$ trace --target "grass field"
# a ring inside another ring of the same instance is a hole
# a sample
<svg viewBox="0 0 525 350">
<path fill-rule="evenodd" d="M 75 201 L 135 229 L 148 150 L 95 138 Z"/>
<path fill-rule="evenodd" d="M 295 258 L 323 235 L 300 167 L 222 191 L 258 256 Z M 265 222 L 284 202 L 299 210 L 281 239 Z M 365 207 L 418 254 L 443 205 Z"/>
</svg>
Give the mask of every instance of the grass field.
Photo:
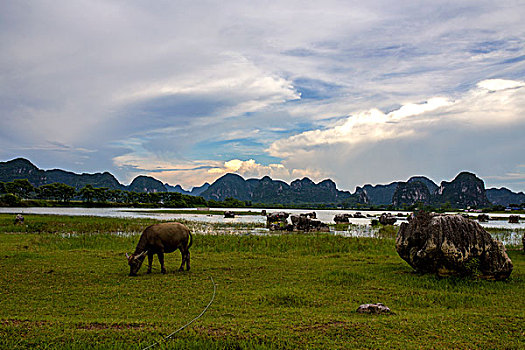
<svg viewBox="0 0 525 350">
<path fill-rule="evenodd" d="M 146 275 L 144 266 L 137 277 L 128 277 L 129 270 L 123 253 L 133 251 L 142 228 L 155 221 L 82 217 L 26 216 L 26 226 L 12 226 L 12 215 L 0 215 L 0 348 L 69 349 L 142 349 L 160 340 L 159 349 L 333 349 L 366 348 L 518 349 L 525 347 L 525 255 L 515 247 L 508 252 L 514 264 L 514 271 L 507 281 L 497 282 L 463 278 L 440 278 L 430 275 L 417 275 L 396 253 L 393 239 L 348 238 L 326 234 L 289 234 L 266 236 L 216 235 L 195 235 L 192 253 L 192 271 L 175 272 L 180 264 L 180 252 L 166 255 L 167 274 L 162 276 L 156 257 L 154 273 Z M 393 310 L 393 315 L 364 315 L 354 312 L 360 304 L 382 302 Z M 218 290 L 213 304 L 202 317 L 167 341 L 162 339 L 201 313 L 212 297 L 213 285 L 210 277 L 214 279 Z"/>
</svg>

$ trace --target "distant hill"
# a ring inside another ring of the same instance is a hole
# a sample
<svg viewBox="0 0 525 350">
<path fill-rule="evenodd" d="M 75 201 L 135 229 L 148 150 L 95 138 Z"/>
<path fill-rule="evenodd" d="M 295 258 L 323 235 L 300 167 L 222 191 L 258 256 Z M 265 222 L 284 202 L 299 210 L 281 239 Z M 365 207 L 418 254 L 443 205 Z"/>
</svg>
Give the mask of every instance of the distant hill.
<svg viewBox="0 0 525 350">
<path fill-rule="evenodd" d="M 406 182 L 395 182 L 385 185 L 367 185 L 356 188 L 356 193 L 364 193 L 369 199 L 371 205 L 380 205 L 409 206 L 418 203 L 429 205 L 440 206 L 448 204 L 454 208 L 460 208 L 475 207 L 482 208 L 491 205 L 483 180 L 479 179 L 475 174 L 467 172 L 462 172 L 456 176 L 456 178 L 449 182 L 443 180 L 439 186 L 425 176 L 416 176 L 412 177 Z M 511 198 L 519 202 L 520 196 L 509 191 L 500 192 L 500 197 L 494 190 L 490 194 L 495 198 L 503 198 L 505 193 L 506 198 Z M 507 202 L 511 199 L 501 199 L 501 202 Z"/>
<path fill-rule="evenodd" d="M 398 181 L 387 184 L 381 184 L 375 185 L 367 184 L 362 187 L 356 187 L 356 193 L 362 193 L 368 197 L 371 205 L 388 205 L 393 204 L 394 196 L 399 185 L 408 183 L 419 182 L 423 183 L 428 189 L 431 195 L 437 190 L 438 186 L 431 180 L 426 177 L 422 176 L 414 176 L 409 179 L 406 183 Z M 406 185 L 402 188 L 406 191 Z M 401 198 L 397 198 L 398 201 Z"/>
<path fill-rule="evenodd" d="M 484 182 L 473 173 L 465 172 L 460 172 L 452 182 L 442 181 L 440 186 L 434 194 L 434 204 L 443 204 L 450 203 L 451 207 L 458 208 L 476 207 L 481 208 L 490 206 L 491 204 L 487 197 Z"/>
<path fill-rule="evenodd" d="M 435 193 L 439 186 L 433 181 L 424 176 L 413 176 L 406 182 L 410 183 L 417 182 L 421 182 L 425 184 L 431 194 Z"/>
<path fill-rule="evenodd" d="M 486 189 L 487 199 L 488 197 L 489 201 L 496 205 L 509 206 L 512 204 L 520 204 L 525 203 L 525 195 L 523 192 L 515 193 L 506 188 L 502 188 L 496 189 L 497 188 Z"/>
<path fill-rule="evenodd" d="M 203 192 L 209 188 L 210 186 L 210 184 L 206 182 L 201 186 L 197 187 L 193 187 L 191 191 L 190 190 L 190 195 L 199 196 L 201 196 Z"/>
<path fill-rule="evenodd" d="M 424 182 L 420 181 L 411 181 L 398 184 L 392 198 L 392 204 L 396 207 L 410 206 L 419 203 L 426 205 L 430 205 L 433 200 L 433 196 L 428 187 Z"/>
<path fill-rule="evenodd" d="M 128 187 L 122 184 L 109 172 L 89 174 L 88 173 L 78 174 L 71 172 L 58 169 L 48 170 L 43 170 L 38 168 L 28 160 L 23 158 L 19 158 L 5 162 L 0 162 L 0 182 L 9 182 L 18 179 L 27 179 L 33 186 L 38 187 L 46 184 L 61 183 L 71 186 L 78 190 L 87 185 L 91 185 L 96 188 L 105 187 L 112 190 L 124 190 L 138 192 L 167 192 L 166 187 L 158 180 L 148 176 L 137 176 Z"/>
<path fill-rule="evenodd" d="M 189 191 L 184 190 L 180 185 L 172 186 L 149 176 L 137 176 L 128 187 L 122 184 L 109 172 L 89 174 L 79 174 L 58 169 L 48 170 L 39 169 L 27 159 L 19 158 L 0 163 L 0 182 L 10 182 L 16 179 L 26 179 L 36 187 L 57 182 L 66 184 L 78 190 L 89 184 L 96 188 L 101 187 L 138 192 L 176 192 L 196 196 L 202 196 L 206 199 L 221 201 L 230 198 L 264 204 L 332 204 L 354 206 L 358 204 L 375 206 L 392 204 L 399 207 L 408 206 L 418 203 L 440 206 L 448 204 L 453 208 L 486 207 L 491 204 L 504 205 L 525 203 L 525 196 L 523 192 L 515 193 L 505 188 L 485 190 L 484 182 L 473 173 L 463 172 L 450 182 L 442 181 L 439 186 L 425 176 L 415 176 L 404 182 L 399 181 L 384 185 L 373 185 L 369 184 L 356 188 L 354 195 L 347 191 L 338 190 L 335 183 L 330 178 L 316 184 L 308 178 L 294 180 L 289 184 L 279 180 L 274 180 L 267 176 L 260 179 L 246 179 L 236 174 L 226 174 L 211 184 L 206 183 Z"/>
<path fill-rule="evenodd" d="M 157 192 L 167 192 L 164 184 L 160 181 L 152 177 L 148 176 L 137 176 L 127 188 L 129 191 L 138 192 L 156 193 Z"/>
<path fill-rule="evenodd" d="M 418 203 L 429 205 L 440 206 L 449 205 L 453 208 L 464 208 L 473 207 L 482 208 L 490 206 L 491 204 L 487 197 L 484 182 L 474 174 L 467 172 L 462 172 L 456 176 L 456 178 L 450 182 L 442 181 L 439 187 L 433 182 L 424 177 L 414 177 L 405 182 L 399 182 L 393 195 L 392 202 L 393 206 L 409 206 Z"/>
<path fill-rule="evenodd" d="M 370 205 L 378 205 L 376 206 L 385 205 L 390 205 L 392 202 L 392 198 L 395 191 L 399 183 L 400 182 L 395 182 L 385 185 L 380 184 L 376 185 L 367 184 L 362 187 L 357 187 L 355 193 L 360 195 L 368 197 Z"/>
<path fill-rule="evenodd" d="M 259 203 L 276 203 L 279 198 L 289 197 L 290 186 L 286 183 L 282 181 L 276 180 L 272 180 L 268 175 L 259 180 L 254 179 L 246 181 L 246 185 L 251 188 L 250 193 L 250 200 Z"/>
<path fill-rule="evenodd" d="M 209 188 L 210 184 L 206 182 L 201 186 L 192 188 L 191 191 L 184 190 L 180 185 L 172 186 L 166 183 L 164 185 L 168 193 L 169 192 L 175 192 L 183 194 L 196 196 L 200 196 L 202 192 Z"/>
<path fill-rule="evenodd" d="M 227 174 L 214 182 L 202 195 L 205 199 L 221 201 L 231 197 L 240 200 L 268 204 L 294 204 L 317 203 L 340 203 L 355 197 L 348 192 L 337 190 L 335 183 L 331 180 L 325 180 L 317 184 L 307 178 L 300 179 L 294 181 L 289 185 L 281 180 L 272 180 L 270 177 L 266 176 L 261 179 L 250 179 L 246 180 L 237 174 Z"/>
<path fill-rule="evenodd" d="M 5 162 L 0 162 L 0 182 L 9 182 L 15 179 L 27 179 L 33 186 L 38 187 L 42 185 L 54 183 L 63 183 L 76 188 L 77 190 L 89 184 L 95 187 L 106 187 L 110 189 L 127 189 L 124 185 L 120 184 L 116 178 L 108 172 L 91 174 L 78 174 L 58 169 L 50 170 L 42 170 L 38 168 L 29 161 L 22 158 L 18 158 L 13 160 Z"/>
<path fill-rule="evenodd" d="M 243 201 L 251 200 L 253 193 L 253 187 L 251 183 L 247 181 L 239 175 L 235 174 L 226 174 L 215 181 L 207 190 L 202 193 L 203 197 L 208 200 L 214 200 L 221 201 L 227 198 L 234 198 Z"/>
<path fill-rule="evenodd" d="M 192 192 L 184 190 L 180 185 L 172 186 L 167 183 L 164 183 L 164 187 L 165 187 L 167 192 L 174 192 L 188 195 Z"/>
<path fill-rule="evenodd" d="M 26 179 L 30 182 L 35 186 L 40 186 L 47 183 L 47 177 L 45 172 L 39 169 L 29 161 L 25 159 L 21 158 L 17 158 L 7 162 L 0 162 L 0 182 L 8 182 L 12 181 L 16 179 Z"/>
</svg>

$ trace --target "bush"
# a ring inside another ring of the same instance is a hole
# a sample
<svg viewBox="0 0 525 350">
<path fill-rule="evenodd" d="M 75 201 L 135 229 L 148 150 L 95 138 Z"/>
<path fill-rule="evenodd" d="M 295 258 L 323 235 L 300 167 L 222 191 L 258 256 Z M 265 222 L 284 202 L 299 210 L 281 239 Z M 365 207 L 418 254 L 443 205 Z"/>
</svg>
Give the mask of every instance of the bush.
<svg viewBox="0 0 525 350">
<path fill-rule="evenodd" d="M 466 262 L 465 267 L 465 273 L 473 277 L 478 277 L 481 275 L 480 268 L 480 260 L 477 258 L 473 258 Z"/>
<path fill-rule="evenodd" d="M 380 238 L 395 238 L 399 228 L 398 226 L 390 225 L 386 225 L 381 227 L 380 228 L 377 235 Z"/>
<path fill-rule="evenodd" d="M 21 205 L 21 201 L 20 198 L 13 194 L 9 193 L 0 196 L 0 205 L 3 206 L 7 206 L 12 207 L 19 206 Z"/>
</svg>

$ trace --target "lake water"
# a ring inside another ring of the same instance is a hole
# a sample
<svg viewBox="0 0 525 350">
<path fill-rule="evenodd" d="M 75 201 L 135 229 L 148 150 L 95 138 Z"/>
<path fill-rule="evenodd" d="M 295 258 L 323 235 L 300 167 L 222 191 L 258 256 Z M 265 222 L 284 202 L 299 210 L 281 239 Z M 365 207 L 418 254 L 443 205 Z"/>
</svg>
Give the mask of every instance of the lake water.
<svg viewBox="0 0 525 350">
<path fill-rule="evenodd" d="M 245 211 L 252 211 L 254 215 L 239 215 L 234 218 L 225 218 L 221 215 L 182 213 L 175 214 L 168 212 L 174 209 L 147 209 L 125 208 L 87 208 L 32 207 L 28 208 L 0 208 L 0 213 L 21 214 L 27 215 L 32 214 L 46 214 L 76 216 L 91 216 L 133 218 L 150 218 L 165 221 L 187 220 L 194 222 L 197 233 L 207 234 L 216 233 L 218 229 L 205 224 L 221 223 L 226 224 L 258 224 L 265 225 L 266 217 L 260 214 L 263 209 L 229 208 L 220 208 L 216 210 Z M 501 220 L 491 220 L 485 223 L 479 223 L 484 227 L 495 230 L 502 229 L 501 237 L 496 233 L 498 239 L 506 244 L 521 245 L 521 230 L 525 229 L 525 218 L 522 214 L 519 224 L 510 224 L 506 219 L 509 214 L 488 214 L 492 218 Z M 347 231 L 335 231 L 332 227 L 332 233 L 348 236 L 363 237 L 374 237 L 377 233 L 377 229 L 370 226 L 371 217 L 365 218 L 349 218 L 351 225 Z M 356 214 L 357 210 L 314 210 L 318 219 L 325 223 L 333 223 L 333 219 L 336 214 Z M 245 230 L 220 228 L 220 233 L 235 234 L 269 234 L 268 230 L 261 227 Z M 283 211 L 292 214 L 309 213 L 313 210 L 291 209 L 264 209 L 268 213 Z M 394 217 L 399 214 L 403 216 L 398 218 L 396 225 L 406 221 L 406 216 L 411 212 L 395 211 L 389 211 Z M 370 215 L 376 218 L 387 211 L 360 211 L 364 216 Z M 197 210 L 194 208 L 176 209 L 183 211 Z M 507 230 L 516 230 L 514 233 Z M 472 214 L 474 218 L 478 214 Z"/>
</svg>

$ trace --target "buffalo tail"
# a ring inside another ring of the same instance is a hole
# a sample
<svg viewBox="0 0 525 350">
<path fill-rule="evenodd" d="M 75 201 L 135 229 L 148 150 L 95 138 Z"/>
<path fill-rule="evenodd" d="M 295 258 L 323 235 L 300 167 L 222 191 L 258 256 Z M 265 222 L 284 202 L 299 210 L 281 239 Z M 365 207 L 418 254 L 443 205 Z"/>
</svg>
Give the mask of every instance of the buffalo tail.
<svg viewBox="0 0 525 350">
<path fill-rule="evenodd" d="M 193 242 L 193 237 L 191 233 L 191 231 L 189 231 L 189 235 L 190 239 L 187 249 L 188 249 L 192 246 Z"/>
</svg>

